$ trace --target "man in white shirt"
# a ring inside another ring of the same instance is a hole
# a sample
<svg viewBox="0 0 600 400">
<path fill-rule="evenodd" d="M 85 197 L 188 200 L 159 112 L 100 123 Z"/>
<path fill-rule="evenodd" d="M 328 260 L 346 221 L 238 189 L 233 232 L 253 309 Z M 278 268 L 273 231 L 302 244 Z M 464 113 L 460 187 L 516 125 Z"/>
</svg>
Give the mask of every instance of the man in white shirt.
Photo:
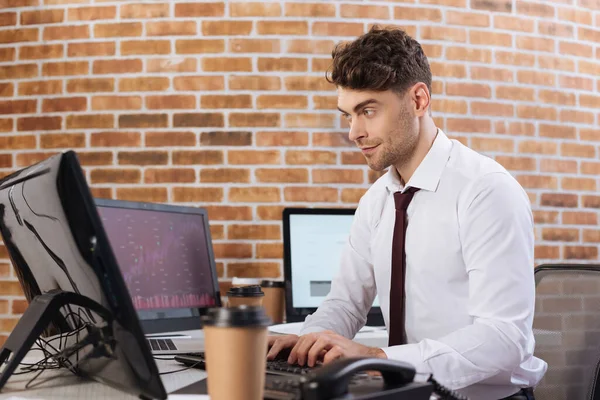
<svg viewBox="0 0 600 400">
<path fill-rule="evenodd" d="M 307 318 L 299 335 L 273 336 L 269 338 L 270 350 L 267 358 L 271 359 L 284 348 L 292 348 L 287 362 L 313 366 L 319 360 L 326 363 L 340 357 L 366 356 L 401 360 L 414 365 L 418 373 L 431 374 L 438 382 L 473 399 L 533 399 L 532 389 L 544 375 L 548 364 L 533 356 L 534 340 L 532 329 L 535 296 L 533 220 L 528 196 L 515 179 L 498 163 L 469 149 L 437 128 L 431 116 L 431 74 L 427 59 L 418 43 L 401 30 L 373 30 L 349 44 L 337 47 L 333 54 L 333 65 L 328 79 L 338 88 L 338 107 L 350 124 L 349 137 L 362 151 L 369 166 L 378 171 L 390 168 L 361 198 L 341 261 L 340 271 L 333 281 L 330 293 L 316 312 Z M 366 321 L 368 312 L 377 294 L 390 338 L 390 345 L 381 349 L 364 346 L 351 340 Z"/>
</svg>

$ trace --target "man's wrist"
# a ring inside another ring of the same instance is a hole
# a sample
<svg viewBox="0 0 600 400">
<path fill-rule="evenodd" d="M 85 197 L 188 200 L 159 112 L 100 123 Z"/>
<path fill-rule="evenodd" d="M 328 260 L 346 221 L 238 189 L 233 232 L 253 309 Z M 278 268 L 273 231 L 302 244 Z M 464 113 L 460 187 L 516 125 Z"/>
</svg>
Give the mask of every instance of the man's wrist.
<svg viewBox="0 0 600 400">
<path fill-rule="evenodd" d="M 378 358 L 387 359 L 387 356 L 385 352 L 380 348 L 374 347 L 370 347 L 368 352 L 367 353 L 368 356 L 371 357 Z"/>
</svg>

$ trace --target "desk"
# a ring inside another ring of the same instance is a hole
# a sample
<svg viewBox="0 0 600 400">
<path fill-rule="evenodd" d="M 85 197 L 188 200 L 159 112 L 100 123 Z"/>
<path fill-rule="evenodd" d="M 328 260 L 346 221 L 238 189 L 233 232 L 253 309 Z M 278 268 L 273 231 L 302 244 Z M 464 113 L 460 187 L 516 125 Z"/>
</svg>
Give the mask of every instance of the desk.
<svg viewBox="0 0 600 400">
<path fill-rule="evenodd" d="M 90 399 L 99 400 L 136 399 L 138 398 L 103 384 L 93 381 L 84 380 L 65 370 L 49 370 L 43 372 L 34 382 L 33 388 L 24 389 L 35 373 L 11 376 L 0 394 L 0 400 L 17 399 L 40 400 L 73 400 Z M 176 390 L 192 383 L 206 378 L 206 372 L 198 369 L 190 369 L 180 372 L 160 376 L 168 394 Z M 375 331 L 371 332 L 360 332 L 354 340 L 366 345 L 383 347 L 387 342 L 387 335 L 385 331 Z M 183 364 L 170 360 L 155 360 L 160 372 L 166 372 L 184 368 Z M 40 352 L 31 352 L 23 362 L 31 363 L 39 360 Z M 172 332 L 176 334 L 184 334 L 196 337 L 203 337 L 203 331 L 192 331 Z M 164 359 L 172 356 L 159 356 Z"/>
</svg>

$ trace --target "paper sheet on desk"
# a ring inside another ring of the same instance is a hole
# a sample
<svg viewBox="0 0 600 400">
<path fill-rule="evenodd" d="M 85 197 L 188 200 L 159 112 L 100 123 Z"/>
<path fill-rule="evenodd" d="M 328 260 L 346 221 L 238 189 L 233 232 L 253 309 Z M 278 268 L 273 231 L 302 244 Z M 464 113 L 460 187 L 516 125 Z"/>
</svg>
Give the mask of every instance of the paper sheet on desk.
<svg viewBox="0 0 600 400">
<path fill-rule="evenodd" d="M 170 394 L 172 395 L 168 395 L 168 400 L 210 400 L 210 397 L 207 395 L 190 395 L 182 394 L 176 395 Z"/>
<path fill-rule="evenodd" d="M 273 325 L 268 328 L 270 332 L 284 334 L 298 334 L 302 326 L 303 322 L 297 322 L 293 323 L 287 323 L 283 324 Z M 378 331 L 385 330 L 385 327 L 374 327 L 366 326 L 360 329 L 359 333 L 374 332 Z"/>
</svg>

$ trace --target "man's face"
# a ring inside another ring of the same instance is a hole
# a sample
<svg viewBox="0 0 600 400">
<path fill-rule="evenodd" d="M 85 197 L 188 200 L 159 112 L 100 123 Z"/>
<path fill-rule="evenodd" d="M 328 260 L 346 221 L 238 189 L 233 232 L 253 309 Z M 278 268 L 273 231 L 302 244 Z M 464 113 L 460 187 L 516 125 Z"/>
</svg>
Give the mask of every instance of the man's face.
<svg viewBox="0 0 600 400">
<path fill-rule="evenodd" d="M 398 166 L 407 162 L 411 157 L 417 145 L 418 137 L 418 122 L 411 105 L 409 95 L 400 96 L 391 90 L 381 92 L 375 91 L 360 91 L 342 88 L 338 88 L 338 108 L 347 120 L 350 126 L 349 138 L 360 148 L 370 168 L 378 172 L 392 165 Z"/>
</svg>

